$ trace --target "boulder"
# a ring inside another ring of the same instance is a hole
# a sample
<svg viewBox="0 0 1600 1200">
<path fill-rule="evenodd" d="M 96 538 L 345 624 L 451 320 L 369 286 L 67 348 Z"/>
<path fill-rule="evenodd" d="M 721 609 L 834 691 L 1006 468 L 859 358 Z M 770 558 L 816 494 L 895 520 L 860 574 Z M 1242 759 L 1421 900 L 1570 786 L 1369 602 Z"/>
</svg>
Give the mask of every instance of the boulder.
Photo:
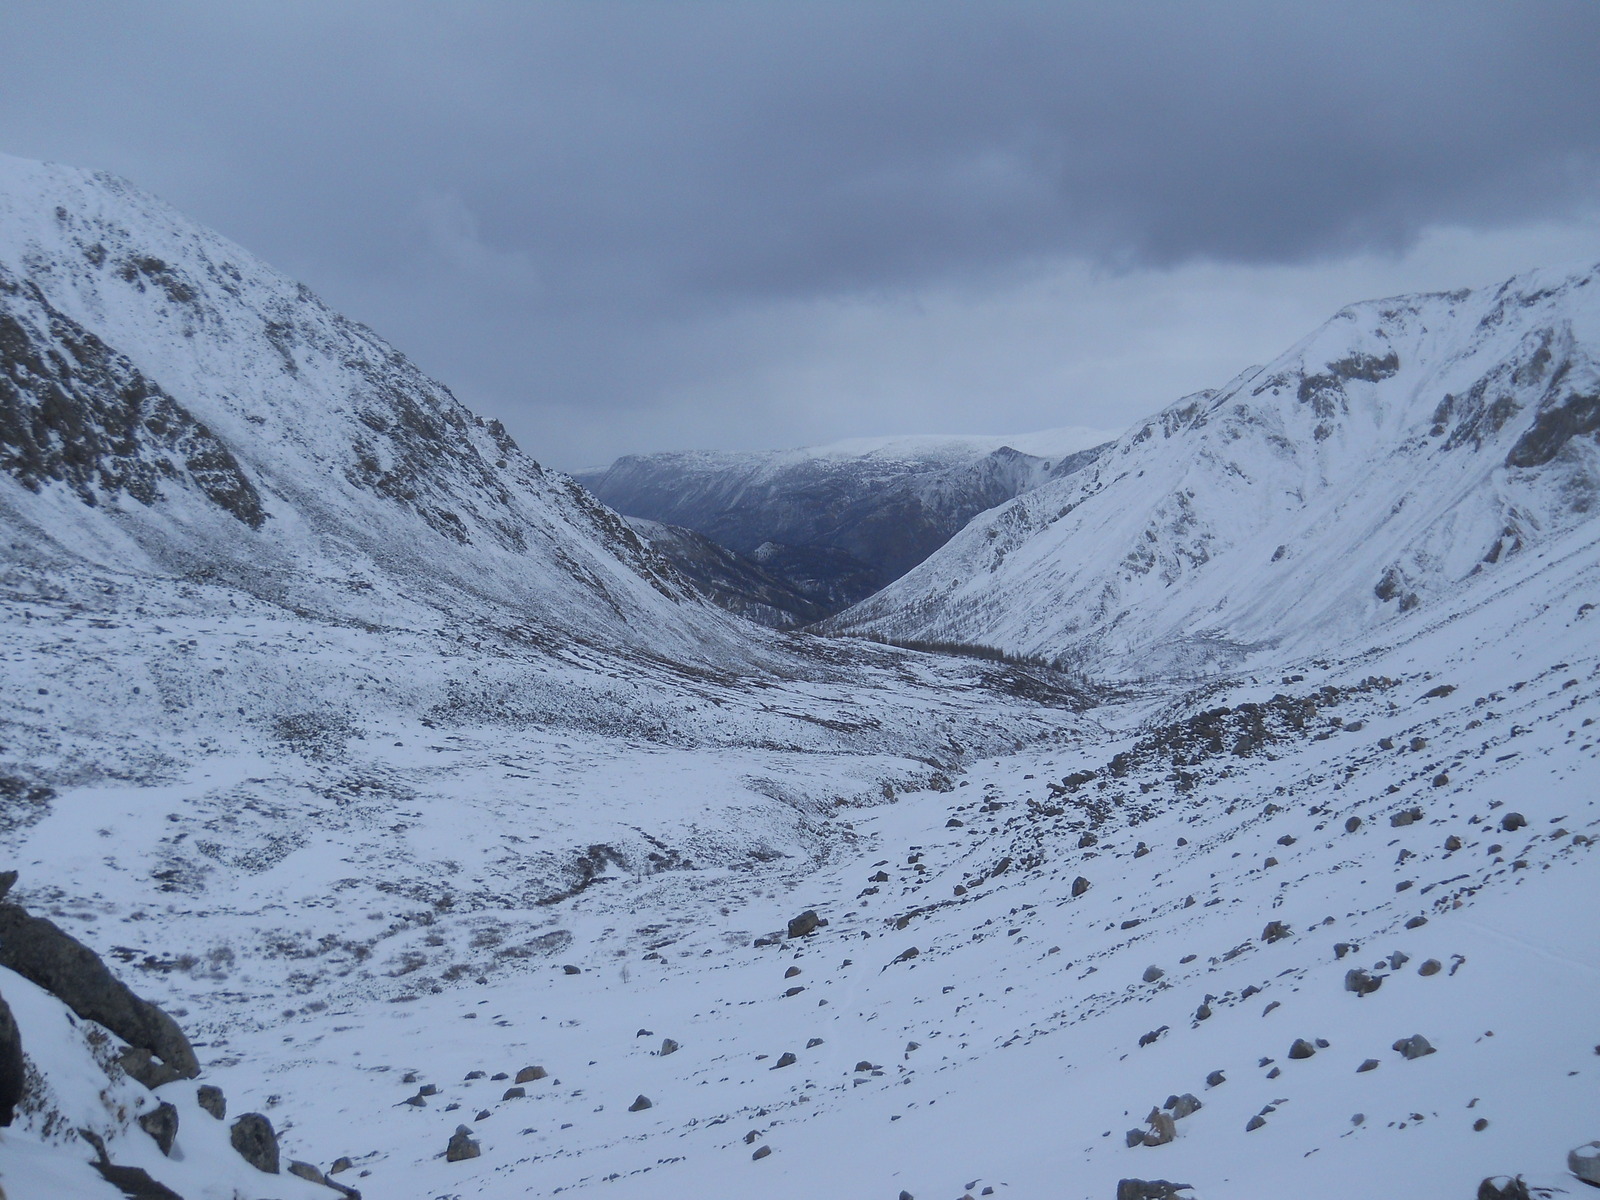
<svg viewBox="0 0 1600 1200">
<path fill-rule="evenodd" d="M 771 1152 L 770 1146 L 762 1145 L 753 1152 L 751 1156 L 753 1161 L 758 1161 L 766 1157 L 770 1156 Z"/>
<path fill-rule="evenodd" d="M 815 931 L 820 925 L 820 918 L 814 910 L 806 910 L 787 923 L 787 936 L 792 939 L 807 936 Z"/>
<path fill-rule="evenodd" d="M 1600 1141 L 1592 1141 L 1570 1151 L 1567 1158 L 1568 1170 L 1579 1179 L 1593 1186 L 1600 1187 Z"/>
<path fill-rule="evenodd" d="M 1382 977 L 1373 977 L 1361 968 L 1353 968 L 1346 973 L 1344 987 L 1346 991 L 1350 991 L 1360 996 L 1364 996 L 1378 990 L 1382 983 Z"/>
<path fill-rule="evenodd" d="M 226 1101 L 223 1093 L 219 1087 L 207 1084 L 199 1087 L 197 1093 L 197 1100 L 200 1107 L 218 1120 L 224 1119 L 226 1114 Z"/>
<path fill-rule="evenodd" d="M 1176 1138 L 1176 1127 L 1172 1116 L 1158 1109 L 1153 1109 L 1148 1118 L 1149 1129 L 1143 1135 L 1143 1144 L 1149 1148 L 1167 1144 Z"/>
<path fill-rule="evenodd" d="M 16 1107 L 22 1099 L 25 1091 L 25 1074 L 19 1029 L 8 1004 L 0 996 L 0 1126 L 10 1126 L 13 1121 Z M 5 874 L 15 876 L 11 871 Z"/>
<path fill-rule="evenodd" d="M 98 955 L 46 919 L 32 916 L 16 904 L 0 902 L 0 964 L 52 993 L 79 1017 L 97 1022 L 128 1044 L 149 1050 L 181 1078 L 192 1078 L 200 1072 L 193 1048 L 174 1020 L 159 1008 L 137 996 L 111 974 Z"/>
<path fill-rule="evenodd" d="M 1188 1190 L 1192 1185 L 1161 1180 L 1126 1179 L 1119 1180 L 1116 1193 L 1116 1200 L 1184 1200 L 1178 1193 Z"/>
<path fill-rule="evenodd" d="M 633 1112 L 643 1111 L 653 1107 L 653 1102 L 647 1097 L 640 1093 L 629 1107 L 628 1111 Z"/>
<path fill-rule="evenodd" d="M 1289 926 L 1278 920 L 1272 920 L 1263 928 L 1262 940 L 1269 943 L 1291 936 L 1291 930 Z"/>
<path fill-rule="evenodd" d="M 525 1067 L 518 1072 L 514 1080 L 517 1085 L 546 1078 L 548 1073 L 544 1067 L 539 1065 Z"/>
<path fill-rule="evenodd" d="M 163 1101 L 155 1109 L 141 1115 L 137 1119 L 141 1128 L 153 1138 L 164 1156 L 170 1156 L 179 1127 L 179 1115 L 177 1109 L 170 1103 Z"/>
<path fill-rule="evenodd" d="M 322 1171 L 314 1165 L 303 1161 L 293 1160 L 288 1165 L 287 1170 L 290 1174 L 322 1186 L 330 1186 L 329 1182 Z"/>
<path fill-rule="evenodd" d="M 129 1047 L 118 1057 L 118 1063 L 129 1077 L 149 1089 L 153 1090 L 183 1078 L 181 1074 L 164 1063 L 143 1047 Z"/>
<path fill-rule="evenodd" d="M 1181 1119 L 1199 1110 L 1204 1105 L 1197 1097 L 1190 1093 L 1185 1093 L 1170 1100 L 1165 1107 L 1170 1111 L 1174 1119 Z"/>
<path fill-rule="evenodd" d="M 471 1137 L 471 1130 L 466 1125 L 459 1125 L 448 1141 L 445 1157 L 447 1162 L 456 1162 L 479 1157 L 481 1153 L 480 1144 Z"/>
<path fill-rule="evenodd" d="M 264 1173 L 278 1174 L 280 1169 L 279 1150 L 275 1131 L 269 1119 L 258 1113 L 246 1113 L 236 1120 L 230 1130 L 230 1140 L 233 1147 L 248 1163 Z"/>
<path fill-rule="evenodd" d="M 142 1168 L 112 1165 L 109 1161 L 100 1161 L 92 1164 L 103 1178 L 130 1200 L 184 1200 L 178 1194 L 154 1179 Z"/>
<path fill-rule="evenodd" d="M 1397 1040 L 1392 1047 L 1395 1051 L 1399 1052 L 1409 1061 L 1435 1053 L 1435 1049 L 1422 1035 L 1418 1034 L 1410 1037 Z"/>
<path fill-rule="evenodd" d="M 1142 975 L 1143 982 L 1148 983 L 1152 983 L 1161 979 L 1165 973 L 1163 969 L 1155 965 L 1151 965 L 1145 969 Z"/>
<path fill-rule="evenodd" d="M 1528 823 L 1526 819 L 1520 812 L 1507 812 L 1501 819 L 1500 826 L 1504 832 L 1513 832 L 1521 828 L 1526 827 Z"/>
<path fill-rule="evenodd" d="M 1478 1187 L 1477 1200 L 1531 1200 L 1531 1194 L 1526 1184 L 1521 1177 L 1496 1176 L 1483 1179 Z"/>
<path fill-rule="evenodd" d="M 1206 1080 L 1206 1085 L 1208 1088 L 1218 1086 L 1227 1081 L 1225 1075 L 1221 1070 L 1214 1070 L 1207 1075 Z"/>
<path fill-rule="evenodd" d="M 1081 875 L 1075 878 L 1071 888 L 1071 894 L 1073 898 L 1080 897 L 1088 891 L 1092 885 L 1086 878 Z"/>
<path fill-rule="evenodd" d="M 1316 1047 L 1303 1038 L 1294 1040 L 1288 1052 L 1288 1057 L 1292 1060 L 1300 1060 L 1312 1057 L 1316 1052 Z"/>
<path fill-rule="evenodd" d="M 520 1086 L 515 1086 L 505 1090 L 502 1096 L 502 1102 L 518 1099 L 525 1098 L 527 1093 L 525 1088 Z"/>
</svg>

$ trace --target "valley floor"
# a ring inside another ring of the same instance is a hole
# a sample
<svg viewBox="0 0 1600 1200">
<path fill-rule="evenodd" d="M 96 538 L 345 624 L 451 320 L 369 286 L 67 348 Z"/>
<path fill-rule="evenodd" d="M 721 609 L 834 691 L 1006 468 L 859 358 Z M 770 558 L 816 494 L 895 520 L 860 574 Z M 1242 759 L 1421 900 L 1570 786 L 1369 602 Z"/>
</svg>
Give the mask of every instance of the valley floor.
<svg viewBox="0 0 1600 1200">
<path fill-rule="evenodd" d="M 906 760 L 733 747 L 690 750 L 564 734 L 510 741 L 460 728 L 385 751 L 391 770 L 326 801 L 345 824 L 293 807 L 290 786 L 262 789 L 273 764 L 218 756 L 204 786 L 80 788 L 10 840 L 24 877 L 50 870 L 56 919 L 125 964 L 124 975 L 182 1017 L 232 1108 L 271 1114 L 290 1158 L 354 1164 L 336 1177 L 373 1197 L 861 1197 L 1112 1197 L 1122 1177 L 1185 1181 L 1198 1197 L 1470 1197 L 1485 1175 L 1523 1173 L 1531 1185 L 1567 1188 L 1566 1151 L 1600 1135 L 1595 989 L 1600 982 L 1600 654 L 1600 570 L 1591 551 L 1528 563 L 1525 578 L 1410 628 L 1397 644 L 1181 693 L 1135 694 L 955 775 L 906 773 Z M 713 824 L 679 823 L 654 874 L 623 870 L 598 849 L 572 895 L 517 894 L 535 840 L 582 829 L 586 811 L 597 830 L 661 830 L 664 813 L 709 813 L 737 832 L 738 854 L 711 843 Z M 192 839 L 221 828 L 230 887 L 156 892 L 122 867 L 159 861 L 174 834 L 145 820 L 158 800 Z M 383 899 L 359 881 L 363 852 L 391 879 L 412 853 L 415 891 Z M 1129 1132 L 1168 1129 L 1152 1111 L 1188 1094 L 1166 1144 L 1128 1146 Z M 520 807 L 499 790 L 509 773 L 529 790 L 564 798 L 548 812 Z M 425 767 L 451 805 L 404 800 Z M 445 1143 L 464 1124 L 482 1154 L 448 1163 Z M 827 924 L 791 938 L 785 924 L 807 909 Z M 142 948 L 188 944 L 193 961 L 165 962 Z M 1346 987 L 1352 969 L 1383 982 L 1365 996 Z M 1418 1035 L 1435 1051 L 1409 1059 L 1395 1044 Z M 377 734 L 346 752 L 378 762 Z"/>
</svg>

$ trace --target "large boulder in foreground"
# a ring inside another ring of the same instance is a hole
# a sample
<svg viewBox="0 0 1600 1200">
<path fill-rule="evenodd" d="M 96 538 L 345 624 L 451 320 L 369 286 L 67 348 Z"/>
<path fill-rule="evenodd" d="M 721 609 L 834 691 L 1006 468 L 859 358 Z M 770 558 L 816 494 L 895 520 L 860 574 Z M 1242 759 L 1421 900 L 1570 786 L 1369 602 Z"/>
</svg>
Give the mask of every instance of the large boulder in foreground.
<svg viewBox="0 0 1600 1200">
<path fill-rule="evenodd" d="M 52 993 L 81 1018 L 96 1021 L 131 1045 L 152 1051 L 179 1077 L 191 1078 L 199 1074 L 199 1065 L 191 1044 L 173 1019 L 157 1006 L 140 998 L 113 976 L 96 954 L 46 919 L 32 916 L 15 903 L 0 902 L 0 964 Z"/>
</svg>

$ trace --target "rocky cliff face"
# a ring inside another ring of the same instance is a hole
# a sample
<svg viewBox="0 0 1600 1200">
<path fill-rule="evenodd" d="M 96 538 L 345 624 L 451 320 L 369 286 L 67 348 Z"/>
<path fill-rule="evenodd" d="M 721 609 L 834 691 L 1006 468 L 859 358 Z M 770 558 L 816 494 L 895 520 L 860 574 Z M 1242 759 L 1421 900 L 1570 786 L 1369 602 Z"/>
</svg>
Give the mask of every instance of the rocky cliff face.
<svg viewBox="0 0 1600 1200">
<path fill-rule="evenodd" d="M 1022 439 L 925 437 L 878 441 L 864 440 L 765 454 L 665 453 L 622 458 L 604 471 L 580 472 L 577 477 L 607 504 L 628 515 L 688 527 L 748 558 L 795 589 L 825 614 L 836 612 L 885 586 L 926 558 L 976 515 L 1048 480 L 1067 475 L 1094 460 L 1102 435 L 1087 430 L 1063 430 Z M 1031 453 L 1012 447 L 1010 439 L 1031 447 Z"/>
<path fill-rule="evenodd" d="M 1195 674 L 1285 650 L 1308 651 L 1381 626 L 1570 529 L 1591 528 L 1600 494 L 1600 290 L 1595 269 L 1530 273 L 1494 289 L 1393 299 L 1351 306 L 1266 368 L 1253 369 L 1220 389 L 1187 397 L 1131 431 L 1085 471 L 1034 490 L 973 522 L 945 548 L 893 586 L 830 622 L 832 631 L 979 643 L 1081 663 L 1113 675 Z"/>
</svg>

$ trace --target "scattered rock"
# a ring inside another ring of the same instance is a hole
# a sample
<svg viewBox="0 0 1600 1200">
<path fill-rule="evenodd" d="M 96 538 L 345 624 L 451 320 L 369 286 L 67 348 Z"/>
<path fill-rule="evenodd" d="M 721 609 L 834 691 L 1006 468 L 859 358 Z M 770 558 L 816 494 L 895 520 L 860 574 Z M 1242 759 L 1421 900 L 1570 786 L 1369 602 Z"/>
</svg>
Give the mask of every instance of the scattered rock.
<svg viewBox="0 0 1600 1200">
<path fill-rule="evenodd" d="M 1482 1179 L 1477 1194 L 1477 1200 L 1531 1200 L 1531 1194 L 1525 1182 L 1519 1177 L 1498 1176 Z"/>
<path fill-rule="evenodd" d="M 917 957 L 920 955 L 920 951 L 917 947 L 913 946 L 902 952 L 892 961 L 896 963 L 908 961 Z"/>
<path fill-rule="evenodd" d="M 522 1068 L 515 1077 L 514 1083 L 519 1084 L 540 1080 L 546 1078 L 548 1074 L 547 1070 L 541 1065 L 533 1065 Z M 675 1043 L 671 1043 L 673 1049 L 677 1048 Z M 663 1053 L 671 1052 L 663 1049 Z"/>
<path fill-rule="evenodd" d="M 1163 1180 L 1147 1180 L 1132 1178 L 1124 1178 L 1117 1183 L 1116 1200 L 1185 1200 L 1177 1194 L 1190 1189 L 1191 1185 L 1184 1183 L 1176 1183 Z"/>
<path fill-rule="evenodd" d="M 138 1123 L 143 1130 L 151 1136 L 164 1156 L 170 1156 L 173 1144 L 179 1128 L 179 1115 L 177 1109 L 170 1103 L 163 1101 L 155 1109 L 138 1116 Z"/>
<path fill-rule="evenodd" d="M 797 966 L 792 965 L 784 972 L 784 978 L 792 978 L 801 974 L 801 969 Z"/>
<path fill-rule="evenodd" d="M 1358 816 L 1350 816 L 1345 823 L 1345 829 L 1347 833 L 1352 833 L 1358 830 L 1362 824 L 1362 819 Z"/>
<path fill-rule="evenodd" d="M 1164 970 L 1157 966 L 1151 965 L 1144 970 L 1142 977 L 1143 982 L 1148 983 L 1156 982 L 1164 976 Z"/>
<path fill-rule="evenodd" d="M 766 1157 L 770 1156 L 772 1152 L 770 1146 L 766 1145 L 762 1145 L 755 1150 L 752 1154 L 752 1161 L 758 1161 Z"/>
<path fill-rule="evenodd" d="M 1435 1050 L 1423 1035 L 1419 1034 L 1397 1040 L 1392 1047 L 1395 1051 L 1399 1052 L 1408 1060 L 1412 1060 L 1435 1053 Z"/>
<path fill-rule="evenodd" d="M 562 967 L 563 973 L 570 976 L 577 975 L 582 973 L 582 969 L 576 965 L 567 964 Z"/>
<path fill-rule="evenodd" d="M 792 939 L 808 936 L 820 927 L 820 918 L 814 910 L 806 910 L 787 923 L 787 936 Z"/>
<path fill-rule="evenodd" d="M 185 1077 L 155 1057 L 150 1050 L 142 1047 L 128 1047 L 119 1057 L 118 1062 L 127 1075 L 147 1088 L 154 1090 Z"/>
<path fill-rule="evenodd" d="M 481 1155 L 480 1143 L 471 1137 L 471 1129 L 464 1125 L 459 1125 L 448 1141 L 445 1156 L 447 1162 L 457 1162 L 475 1158 Z"/>
<path fill-rule="evenodd" d="M 628 1111 L 633 1112 L 639 1112 L 653 1107 L 653 1102 L 647 1097 L 640 1093 L 629 1107 Z"/>
<path fill-rule="evenodd" d="M 230 1130 L 230 1140 L 233 1147 L 248 1163 L 264 1173 L 278 1174 L 280 1168 L 277 1138 L 270 1120 L 260 1113 L 246 1113 L 236 1120 Z"/>
<path fill-rule="evenodd" d="M 1419 966 L 1418 975 L 1426 977 L 1439 973 L 1442 969 L 1442 964 L 1439 960 L 1430 958 L 1426 960 Z"/>
<path fill-rule="evenodd" d="M 107 1159 L 91 1164 L 105 1180 L 132 1200 L 184 1200 L 178 1194 L 157 1181 L 141 1168 L 113 1165 Z"/>
<path fill-rule="evenodd" d="M 1600 1141 L 1592 1141 L 1570 1151 L 1567 1157 L 1568 1170 L 1579 1179 L 1594 1186 L 1600 1187 Z"/>
<path fill-rule="evenodd" d="M 1460 837 L 1452 834 L 1445 839 L 1444 845 L 1444 849 L 1449 852 L 1454 852 L 1462 849 L 1463 843 Z"/>
<path fill-rule="evenodd" d="M 1292 1060 L 1306 1059 L 1313 1056 L 1316 1052 L 1316 1047 L 1304 1039 L 1296 1039 L 1292 1044 L 1288 1052 L 1288 1057 Z"/>
<path fill-rule="evenodd" d="M 1147 1121 L 1149 1128 L 1143 1135 L 1143 1144 L 1149 1148 L 1167 1144 L 1176 1138 L 1176 1126 L 1172 1116 L 1158 1109 L 1152 1109 Z"/>
<path fill-rule="evenodd" d="M 1408 920 L 1404 926 L 1408 930 L 1422 927 L 1428 923 L 1428 917 L 1419 915 Z"/>
<path fill-rule="evenodd" d="M 1088 891 L 1092 885 L 1086 878 L 1080 875 L 1076 877 L 1072 885 L 1071 892 L 1071 896 L 1074 898 L 1080 897 Z"/>
<path fill-rule="evenodd" d="M 506 1089 L 502 1096 L 502 1102 L 524 1098 L 526 1097 L 526 1089 L 520 1086 L 517 1086 Z"/>
<path fill-rule="evenodd" d="M 1245 1128 L 1247 1132 L 1253 1131 L 1267 1124 L 1263 1116 L 1257 1115 L 1251 1118 L 1247 1123 Z"/>
<path fill-rule="evenodd" d="M 1424 813 L 1420 807 L 1413 807 L 1391 815 L 1390 820 L 1391 827 L 1405 827 L 1423 819 Z"/>
<path fill-rule="evenodd" d="M 1512 811 L 1503 815 L 1500 821 L 1500 828 L 1506 832 L 1513 832 L 1518 829 L 1526 827 L 1528 823 L 1525 817 L 1518 812 Z"/>
<path fill-rule="evenodd" d="M 1380 1064 L 1378 1060 L 1369 1058 L 1362 1062 L 1357 1069 L 1357 1073 L 1364 1073 L 1378 1068 Z"/>
<path fill-rule="evenodd" d="M 328 1171 L 329 1175 L 337 1174 L 352 1169 L 354 1165 L 352 1160 L 347 1156 L 341 1156 L 333 1162 Z"/>
<path fill-rule="evenodd" d="M 1490 1122 L 1485 1118 L 1479 1118 L 1474 1121 L 1472 1128 L 1476 1132 L 1481 1132 L 1487 1128 Z"/>
<path fill-rule="evenodd" d="M 288 1165 L 287 1170 L 289 1174 L 296 1176 L 321 1186 L 330 1186 L 328 1181 L 323 1172 L 312 1164 L 296 1160 L 292 1160 Z"/>
<path fill-rule="evenodd" d="M 1170 1098 L 1165 1106 L 1171 1113 L 1175 1120 L 1182 1119 L 1201 1109 L 1203 1105 L 1201 1101 L 1191 1093 L 1184 1094 Z"/>
<path fill-rule="evenodd" d="M 790 1052 L 783 1052 L 771 1070 L 783 1068 L 796 1063 L 797 1059 L 796 1055 Z"/>
<path fill-rule="evenodd" d="M 1360 996 L 1365 996 L 1379 989 L 1382 983 L 1382 977 L 1375 977 L 1368 974 L 1364 969 L 1354 968 L 1346 972 L 1344 987 L 1346 991 L 1352 992 Z"/>
<path fill-rule="evenodd" d="M 197 1092 L 197 1102 L 202 1109 L 218 1120 L 224 1119 L 226 1115 L 226 1099 L 220 1088 L 214 1085 L 199 1085 Z"/>
<path fill-rule="evenodd" d="M 1263 940 L 1269 943 L 1291 936 L 1291 930 L 1289 926 L 1279 920 L 1273 920 L 1266 925 L 1261 936 Z"/>
<path fill-rule="evenodd" d="M 1225 1075 L 1221 1070 L 1214 1070 L 1207 1075 L 1206 1080 L 1206 1086 L 1209 1088 L 1218 1086 L 1227 1081 Z"/>
</svg>

